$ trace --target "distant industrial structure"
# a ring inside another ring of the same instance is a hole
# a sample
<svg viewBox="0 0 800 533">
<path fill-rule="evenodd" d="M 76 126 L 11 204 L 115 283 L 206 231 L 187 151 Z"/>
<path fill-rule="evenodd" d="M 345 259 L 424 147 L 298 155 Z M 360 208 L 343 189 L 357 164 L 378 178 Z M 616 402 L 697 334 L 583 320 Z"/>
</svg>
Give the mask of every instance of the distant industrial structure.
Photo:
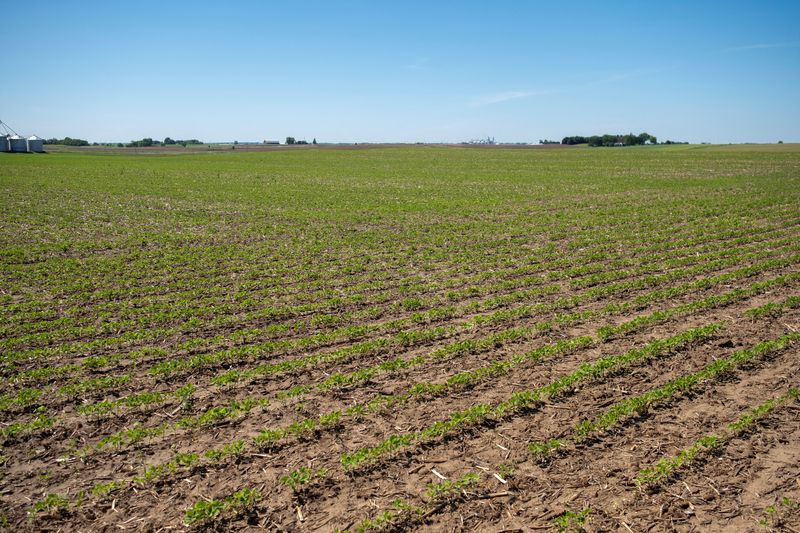
<svg viewBox="0 0 800 533">
<path fill-rule="evenodd" d="M 485 139 L 474 139 L 462 144 L 467 144 L 488 145 L 493 145 L 497 144 L 494 137 L 488 137 Z"/>
<path fill-rule="evenodd" d="M 35 152 L 39 153 L 44 152 L 43 145 L 43 139 L 34 135 L 27 137 L 23 137 L 18 134 L 5 123 L 0 120 L 0 152 Z"/>
</svg>

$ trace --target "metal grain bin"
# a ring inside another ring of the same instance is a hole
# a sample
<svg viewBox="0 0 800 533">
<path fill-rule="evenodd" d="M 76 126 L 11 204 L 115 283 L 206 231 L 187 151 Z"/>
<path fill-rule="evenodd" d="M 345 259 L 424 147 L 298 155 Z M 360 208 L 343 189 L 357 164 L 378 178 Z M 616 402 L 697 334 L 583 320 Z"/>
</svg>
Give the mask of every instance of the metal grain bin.
<svg viewBox="0 0 800 533">
<path fill-rule="evenodd" d="M 24 138 L 17 135 L 13 135 L 8 137 L 9 145 L 9 151 L 14 152 L 27 152 L 27 139 Z"/>
<path fill-rule="evenodd" d="M 42 139 L 34 135 L 27 138 L 27 151 L 32 152 L 43 152 L 43 139 Z"/>
</svg>

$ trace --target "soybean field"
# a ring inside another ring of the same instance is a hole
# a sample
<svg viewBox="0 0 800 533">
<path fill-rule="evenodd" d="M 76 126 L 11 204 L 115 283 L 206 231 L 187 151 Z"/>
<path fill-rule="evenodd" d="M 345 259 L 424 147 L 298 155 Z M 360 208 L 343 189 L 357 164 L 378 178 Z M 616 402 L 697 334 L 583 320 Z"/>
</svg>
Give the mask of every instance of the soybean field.
<svg viewBox="0 0 800 533">
<path fill-rule="evenodd" d="M 165 154 L 92 153 L 0 154 L 0 529 L 23 531 L 267 530 L 272 531 L 800 531 L 800 144 L 723 146 L 653 146 L 622 148 L 528 148 L 420 146 Z"/>
</svg>

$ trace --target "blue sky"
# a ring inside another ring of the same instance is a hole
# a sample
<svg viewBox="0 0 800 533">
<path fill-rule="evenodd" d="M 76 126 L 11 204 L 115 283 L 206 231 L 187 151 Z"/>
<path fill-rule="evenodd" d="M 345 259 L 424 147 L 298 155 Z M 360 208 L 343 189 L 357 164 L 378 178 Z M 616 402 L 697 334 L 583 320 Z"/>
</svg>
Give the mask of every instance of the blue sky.
<svg viewBox="0 0 800 533">
<path fill-rule="evenodd" d="M 287 136 L 330 142 L 454 142 L 489 136 L 508 142 L 530 142 L 567 135 L 646 131 L 664 139 L 714 143 L 800 141 L 800 2 L 739 1 L 607 2 L 275 2 L 242 0 L 235 2 L 70 2 L 42 1 L 9 3 L 3 7 L 4 53 L 0 55 L 0 118 L 25 135 L 82 137 L 93 141 L 124 141 L 146 137 L 198 138 L 207 141 L 283 139 Z"/>
</svg>

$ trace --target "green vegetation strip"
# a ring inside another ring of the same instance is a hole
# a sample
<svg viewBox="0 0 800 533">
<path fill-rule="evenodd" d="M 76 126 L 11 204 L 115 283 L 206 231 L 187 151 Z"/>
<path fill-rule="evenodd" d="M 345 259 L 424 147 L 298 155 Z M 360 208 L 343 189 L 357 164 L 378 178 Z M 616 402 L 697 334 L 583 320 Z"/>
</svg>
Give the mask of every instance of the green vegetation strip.
<svg viewBox="0 0 800 533">
<path fill-rule="evenodd" d="M 342 415 L 357 417 L 366 412 L 404 402 L 414 396 L 438 394 L 459 382 L 464 386 L 475 381 L 504 373 L 522 356 L 516 356 L 508 361 L 499 361 L 476 370 L 458 374 L 450 378 L 447 383 L 437 384 L 420 383 L 411 388 L 407 394 L 390 396 L 382 395 L 365 405 L 354 405 L 344 412 L 336 411 L 321 415 L 316 419 L 306 419 L 282 428 L 264 430 L 260 436 L 259 444 L 272 446 L 287 437 L 310 433 L 324 427 L 338 424 Z M 481 339 L 456 342 L 430 354 L 406 360 L 399 358 L 347 374 L 334 374 L 313 389 L 339 388 L 368 380 L 380 372 L 392 372 L 422 364 L 426 360 L 478 351 L 526 336 L 524 331 L 513 328 Z M 679 306 L 667 311 L 661 311 L 632 320 L 617 327 L 616 331 L 629 331 L 653 322 L 660 322 L 678 314 L 727 304 L 762 292 L 777 285 L 786 284 L 800 277 L 799 272 L 756 283 L 748 287 Z M 186 405 L 194 387 L 190 384 L 170 394 L 154 392 L 135 394 L 116 400 L 81 406 L 77 409 L 84 414 L 99 415 L 121 407 L 135 407 L 157 404 L 176 396 Z M 268 398 L 245 399 L 242 405 L 234 401 L 230 405 L 213 407 L 198 415 L 181 419 L 171 428 L 194 427 L 214 424 L 250 411 L 253 406 L 269 404 Z M 146 428 L 136 425 L 104 438 L 98 445 L 99 450 L 111 443 L 117 448 L 125 444 L 133 444 L 145 438 L 165 434 L 171 425 L 163 424 L 153 428 Z M 313 387 L 299 386 L 276 394 L 276 399 L 301 396 L 309 392 Z M 52 426 L 54 420 L 46 419 L 50 424 L 16 425 L 8 430 L 20 433 Z M 549 326 L 544 322 L 533 329 L 546 330 Z M 784 305 L 791 306 L 797 298 L 789 298 Z M 563 320 L 570 315 L 557 315 L 556 320 Z M 586 346 L 591 340 L 587 338 L 579 341 Z M 753 272 L 753 267 L 747 267 L 746 272 Z M 494 313 L 505 315 L 507 310 Z M 241 376 L 239 371 L 229 371 Z M 88 447 L 83 453 L 91 451 Z"/>
<path fill-rule="evenodd" d="M 345 361 L 392 345 L 406 346 L 439 338 L 453 331 L 452 327 L 427 329 L 399 333 L 393 337 L 375 339 L 354 344 L 336 351 L 318 354 L 271 364 L 263 364 L 251 370 L 230 370 L 211 378 L 211 382 L 221 386 L 262 375 L 279 374 L 322 364 Z M 612 304 L 603 309 L 603 315 L 624 312 L 635 303 L 639 305 L 650 300 L 674 296 L 698 288 L 704 288 L 762 272 L 768 269 L 790 264 L 800 256 L 770 260 L 711 278 L 706 278 L 674 288 L 654 291 L 625 304 Z M 586 293 L 547 304 L 524 305 L 513 309 L 504 309 L 476 317 L 462 327 L 468 329 L 482 324 L 516 320 L 547 311 L 577 306 L 581 301 L 594 299 L 599 288 L 608 293 L 609 287 L 598 287 Z M 211 354 L 202 354 L 182 360 L 168 360 L 150 369 L 170 368 L 169 374 L 179 367 L 185 370 L 223 362 L 232 363 L 245 354 L 255 357 L 264 346 L 275 346 L 274 341 Z M 424 363 L 426 359 L 418 357 L 406 361 L 400 358 L 349 374 L 334 374 L 323 388 L 344 386 L 362 381 L 380 372 L 395 371 Z M 67 385 L 58 390 L 59 394 L 86 392 L 92 392 L 127 382 L 127 377 L 91 379 Z M 21 389 L 16 395 L 0 395 L 0 411 L 29 405 L 41 399 L 42 390 L 38 388 Z M 127 406 L 132 407 L 157 404 L 172 394 L 144 392 L 114 404 L 112 409 Z M 613 292 L 623 292 L 636 287 L 660 283 L 666 279 L 672 279 L 678 270 L 667 274 L 612 284 Z M 617 327 L 629 331 L 647 324 L 664 320 L 678 313 L 658 312 Z M 572 323 L 599 314 L 593 311 L 582 313 L 566 313 L 554 316 L 556 322 Z M 458 342 L 434 353 L 434 359 L 441 355 L 442 350 L 456 353 L 470 343 L 479 345 L 484 341 L 493 342 L 490 338 Z M 708 297 L 699 307 L 721 305 L 725 302 L 724 297 Z M 307 393 L 307 388 L 297 387 L 278 396 L 295 396 Z M 103 406 L 94 413 L 91 406 L 85 406 L 82 412 L 96 414 L 109 406 L 107 402 L 100 402 Z M 796 274 L 778 278 L 776 283 L 786 283 L 796 278 Z M 513 328 L 492 336 L 509 336 L 508 340 L 515 336 Z M 544 332 L 550 326 L 546 322 L 533 327 Z M 747 290 L 765 291 L 756 284 Z M 685 313 L 698 303 L 685 304 Z M 744 293 L 733 291 L 732 296 L 742 298 Z M 539 293 L 541 289 L 533 289 L 524 293 Z M 744 258 L 736 256 L 732 264 Z M 551 292 L 550 286 L 543 288 L 544 292 Z M 710 265 L 700 265 L 703 272 Z M 434 315 L 438 312 L 435 308 L 428 313 Z M 598 332 L 601 336 L 605 333 L 602 327 Z M 698 267 L 691 267 L 693 273 Z M 88 358 L 87 363 L 96 359 Z"/>
<path fill-rule="evenodd" d="M 684 304 L 664 310 L 654 312 L 650 314 L 641 316 L 616 326 L 604 326 L 599 328 L 597 332 L 600 339 L 605 341 L 621 333 L 627 333 L 648 325 L 659 323 L 674 317 L 705 309 L 710 309 L 730 304 L 762 293 L 776 286 L 786 285 L 800 278 L 800 271 L 768 280 L 757 282 L 746 288 L 735 289 L 720 295 L 713 295 L 700 300 Z M 800 298 L 796 299 L 795 305 L 800 305 Z"/>
<path fill-rule="evenodd" d="M 547 385 L 536 389 L 516 392 L 508 399 L 495 405 L 487 404 L 477 404 L 465 410 L 452 413 L 449 419 L 437 422 L 420 431 L 392 435 L 376 446 L 362 448 L 354 452 L 342 455 L 340 461 L 345 470 L 353 470 L 366 465 L 412 444 L 443 436 L 461 426 L 476 425 L 491 417 L 506 417 L 532 407 L 546 398 L 553 398 L 565 392 L 579 383 L 599 378 L 626 367 L 673 352 L 694 343 L 707 339 L 722 328 L 722 324 L 716 323 L 692 329 L 665 339 L 656 340 L 641 348 L 632 349 L 624 354 L 604 357 L 592 363 L 584 363 L 576 370 L 555 380 Z"/>
<path fill-rule="evenodd" d="M 357 418 L 368 412 L 372 412 L 407 402 L 416 397 L 440 395 L 456 389 L 471 386 L 480 381 L 503 375 L 524 362 L 535 362 L 571 352 L 591 345 L 593 339 L 585 336 L 562 341 L 534 349 L 522 354 L 518 354 L 508 359 L 494 362 L 476 369 L 457 373 L 441 383 L 418 383 L 408 388 L 406 392 L 393 395 L 379 395 L 369 403 L 353 405 L 344 411 L 334 411 L 319 415 L 319 419 L 306 419 L 283 428 L 263 430 L 253 441 L 261 447 L 271 447 L 287 437 L 317 431 L 326 426 L 337 425 L 343 416 Z"/>
<path fill-rule="evenodd" d="M 704 381 L 716 378 L 725 373 L 730 372 L 742 365 L 774 352 L 782 350 L 786 347 L 800 341 L 800 333 L 791 333 L 777 339 L 761 342 L 748 349 L 735 352 L 728 357 L 716 360 L 697 372 L 686 374 L 668 382 L 662 386 L 642 394 L 625 399 L 608 408 L 604 413 L 593 419 L 583 421 L 574 428 L 572 435 L 569 439 L 553 439 L 543 442 L 534 442 L 529 445 L 529 451 L 536 456 L 545 454 L 564 446 L 569 442 L 580 442 L 595 433 L 608 429 L 635 414 L 642 413 L 653 404 L 689 391 Z"/>
<path fill-rule="evenodd" d="M 442 383 L 421 382 L 408 387 L 406 392 L 393 395 L 378 395 L 369 402 L 354 405 L 343 411 L 336 410 L 321 414 L 317 417 L 300 420 L 282 428 L 268 429 L 263 431 L 252 440 L 257 447 L 272 447 L 284 439 L 317 432 L 326 428 L 337 427 L 343 417 L 359 418 L 368 412 L 373 412 L 407 402 L 417 397 L 440 395 L 449 391 L 470 386 L 482 381 L 503 375 L 524 362 L 533 362 L 566 354 L 593 344 L 589 336 L 583 336 L 546 345 L 511 357 L 506 360 L 492 362 L 474 370 L 464 371 L 452 376 Z M 213 425 L 249 412 L 252 408 L 269 404 L 267 399 L 250 397 L 240 401 L 232 401 L 225 405 L 211 408 L 197 415 L 183 417 L 171 425 L 165 424 L 148 428 L 136 425 L 101 439 L 94 449 L 101 450 L 108 447 L 118 449 L 124 445 L 132 445 L 145 439 L 161 435 L 172 430 Z M 183 387 L 175 394 L 188 404 L 195 387 L 188 385 Z M 284 393 L 290 398 L 308 392 L 309 386 L 299 386 Z M 113 402 L 111 407 L 101 404 L 90 405 L 92 413 L 100 407 L 99 412 L 114 406 Z M 90 453 L 94 448 L 86 447 L 82 453 Z"/>
<path fill-rule="evenodd" d="M 782 315 L 787 310 L 800 308 L 800 295 L 796 295 L 788 298 L 782 302 L 778 303 L 768 303 L 763 305 L 746 311 L 744 315 L 753 318 L 758 318 L 766 316 L 776 317 Z"/>
<path fill-rule="evenodd" d="M 744 413 L 735 421 L 728 425 L 727 431 L 715 434 L 706 435 L 697 440 L 693 445 L 683 450 L 674 456 L 661 459 L 654 466 L 642 469 L 635 479 L 638 486 L 654 485 L 667 479 L 677 471 L 691 463 L 701 454 L 724 447 L 733 439 L 750 429 L 760 420 L 784 404 L 800 398 L 800 389 L 792 388 L 785 394 L 771 399 Z"/>
<path fill-rule="evenodd" d="M 444 356 L 477 351 L 486 347 L 520 338 L 519 330 L 514 328 L 479 339 L 456 342 L 432 353 L 427 357 L 420 356 L 406 360 L 399 358 L 348 374 L 337 373 L 315 387 L 298 386 L 276 394 L 275 399 L 279 399 L 304 395 L 314 388 L 322 389 L 343 387 L 367 380 L 380 372 L 396 371 L 423 363 L 429 358 L 436 359 Z M 629 331 L 648 324 L 665 320 L 675 315 L 693 310 L 718 306 L 762 292 L 776 285 L 788 283 L 800 277 L 798 272 L 762 282 L 758 282 L 744 289 L 737 289 L 723 295 L 709 297 L 698 302 L 692 302 L 668 311 L 660 311 L 633 320 L 616 327 L 616 331 Z M 172 398 L 173 394 L 185 402 L 185 386 L 171 394 L 154 392 L 135 394 L 113 401 L 106 401 L 79 407 L 79 413 L 97 415 L 123 407 L 136 407 L 156 404 Z M 249 371 L 232 370 L 211 379 L 213 383 L 220 385 L 239 380 L 259 372 L 279 372 L 286 367 L 282 364 L 264 365 Z M 510 310 L 502 310 L 486 316 L 475 318 L 477 324 L 497 318 L 506 319 L 511 315 L 517 318 L 552 307 L 543 303 Z M 20 398 L 0 397 L 9 405 L 24 405 L 36 400 L 40 394 L 40 389 L 26 389 Z M 373 343 L 360 343 L 342 350 L 343 357 L 374 348 Z M 582 315 L 575 317 L 570 313 L 555 316 L 555 322 L 573 322 L 577 319 L 589 318 Z M 719 282 L 726 281 L 740 272 L 753 273 L 754 267 L 747 268 L 719 277 Z M 418 340 L 409 338 L 408 334 L 402 334 L 397 337 L 407 343 Z M 313 429 L 313 422 L 303 421 L 302 427 Z M 543 331 L 549 327 L 547 322 L 535 327 Z M 616 307 L 611 307 L 605 312 L 612 313 L 622 311 Z M 416 336 L 427 336 L 433 334 L 422 330 Z M 298 365 L 306 365 L 306 360 L 295 360 Z M 503 365 L 499 363 L 495 370 L 486 370 L 495 373 Z M 330 356 L 339 357 L 342 352 L 335 352 Z M 790 298 L 785 305 L 791 305 L 795 301 Z M 356 413 L 364 407 L 353 406 Z M 320 356 L 315 355 L 308 358 L 317 360 Z M 0 400 L 0 410 L 4 409 L 4 403 Z M 140 431 L 133 431 L 133 435 L 140 436 Z M 258 400 L 264 403 L 269 401 L 265 398 Z M 296 422 L 292 427 L 298 427 Z"/>
<path fill-rule="evenodd" d="M 67 327 L 61 330 L 53 329 L 60 324 L 66 326 L 72 321 L 64 316 L 37 326 L 35 313 L 27 319 L 21 316 L 15 321 L 18 328 L 0 328 L 0 347 L 10 347 L 14 345 L 39 340 L 44 341 L 65 340 L 71 335 L 79 335 L 98 333 L 120 332 L 123 327 L 147 325 L 151 328 L 160 321 L 188 318 L 185 325 L 194 327 L 202 325 L 197 316 L 207 314 L 215 318 L 208 324 L 221 325 L 220 312 L 232 313 L 235 308 L 231 304 L 218 305 L 216 291 L 219 287 L 215 284 L 214 294 L 208 295 L 195 289 L 178 293 L 170 293 L 172 300 L 154 304 L 148 297 L 147 305 L 115 309 L 115 313 L 135 311 L 135 318 L 119 319 L 113 322 L 105 322 L 100 326 Z M 515 274 L 519 271 L 532 272 L 550 268 L 548 275 L 551 279 L 569 278 L 589 273 L 586 277 L 574 279 L 570 282 L 575 286 L 587 286 L 686 261 L 687 257 L 670 259 L 664 262 L 664 257 L 655 256 L 618 259 L 611 264 L 615 272 L 596 272 L 605 265 L 601 262 L 558 271 L 558 266 L 563 259 L 551 260 L 559 255 L 548 249 L 547 262 L 520 268 L 516 267 L 507 272 Z M 504 280 L 489 286 L 468 286 L 472 283 L 503 275 L 503 271 L 481 273 L 460 281 L 469 287 L 454 292 L 473 297 L 476 289 L 482 294 L 495 290 L 529 284 L 526 279 Z M 238 314 L 229 318 L 238 322 L 264 316 L 289 318 L 299 314 L 290 306 L 276 308 L 272 305 L 263 310 L 249 311 L 242 316 Z M 295 326 L 307 327 L 311 324 L 324 324 L 326 317 L 340 321 L 341 312 L 334 315 L 311 316 L 310 322 L 302 321 L 296 322 Z M 364 297 L 358 293 L 343 299 L 338 295 L 322 303 L 336 306 L 344 300 L 364 304 Z M 9 338 L 11 329 L 30 329 L 45 328 L 42 332 L 29 334 L 19 338 Z M 96 307 L 96 313 L 84 314 L 83 321 L 94 322 L 97 314 L 112 316 L 107 308 Z M 757 234 L 735 239 L 736 244 L 744 244 L 764 237 Z M 246 308 L 259 293 L 247 293 L 239 308 Z M 662 237 L 671 247 L 684 241 L 675 239 L 675 235 L 670 234 Z M 78 306 L 68 315 L 72 317 L 79 316 L 84 306 Z M 584 256 L 591 257 L 597 254 L 591 248 L 584 251 Z M 299 304 L 297 310 L 310 311 L 309 304 Z M 331 289 L 321 289 L 319 295 L 324 297 Z M 115 301 L 122 300 L 128 293 L 116 295 Z M 726 248 L 720 252 L 729 255 L 734 249 Z M 291 328 L 287 323 L 278 328 L 285 331 Z M 433 283 L 427 291 L 445 284 Z M 416 301 L 423 303 L 420 299 L 413 298 L 402 301 Z M 622 266 L 635 266 L 630 270 L 623 270 Z M 317 312 L 325 309 L 316 309 L 322 304 L 313 304 Z M 267 329 L 272 330 L 279 325 L 271 324 Z M 382 297 L 389 299 L 393 296 L 389 294 Z M 190 274 L 196 275 L 196 271 L 190 270 Z M 447 296 L 451 297 L 454 293 L 450 291 Z M 366 283 L 367 287 L 372 287 L 372 283 Z M 343 286 L 353 286 L 352 282 Z M 311 300 L 319 299 L 312 295 Z M 687 255 L 693 250 L 686 250 Z M 128 299 L 131 303 L 137 300 Z M 202 294 L 204 298 L 197 298 Z"/>
</svg>

